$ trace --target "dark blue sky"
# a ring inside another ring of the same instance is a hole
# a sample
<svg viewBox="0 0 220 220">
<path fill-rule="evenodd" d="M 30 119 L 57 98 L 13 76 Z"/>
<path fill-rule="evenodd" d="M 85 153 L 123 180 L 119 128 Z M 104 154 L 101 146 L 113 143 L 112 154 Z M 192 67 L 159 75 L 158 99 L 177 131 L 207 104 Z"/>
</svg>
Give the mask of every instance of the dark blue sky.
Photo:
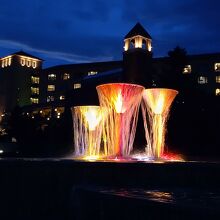
<svg viewBox="0 0 220 220">
<path fill-rule="evenodd" d="M 214 0 L 124 0 L 18 0 L 12 1 L 4 0 L 0 0 L 0 23 L 1 27 L 0 36 L 0 57 L 13 53 L 21 49 L 45 60 L 45 66 L 49 66 L 57 64 L 87 62 L 111 60 L 116 60 L 121 59 L 123 47 L 123 38 L 138 21 L 142 24 L 151 35 L 153 39 L 153 46 L 154 56 L 165 56 L 168 50 L 172 49 L 178 45 L 185 48 L 189 54 L 220 52 L 220 1 Z"/>
</svg>

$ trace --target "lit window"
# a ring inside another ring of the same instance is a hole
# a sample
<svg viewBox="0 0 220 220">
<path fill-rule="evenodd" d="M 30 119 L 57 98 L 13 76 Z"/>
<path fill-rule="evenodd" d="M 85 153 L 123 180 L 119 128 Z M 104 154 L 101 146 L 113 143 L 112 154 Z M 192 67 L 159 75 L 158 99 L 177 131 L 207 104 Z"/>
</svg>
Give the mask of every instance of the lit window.
<svg viewBox="0 0 220 220">
<path fill-rule="evenodd" d="M 50 91 L 55 91 L 55 85 L 48 85 L 48 86 L 47 90 Z"/>
<path fill-rule="evenodd" d="M 54 96 L 47 96 L 47 102 L 51 102 L 54 101 Z"/>
<path fill-rule="evenodd" d="M 186 74 L 191 73 L 192 69 L 191 70 L 191 65 L 186 65 L 183 70 L 183 74 Z"/>
<path fill-rule="evenodd" d="M 31 87 L 31 93 L 34 94 L 39 94 L 39 88 L 37 87 Z"/>
<path fill-rule="evenodd" d="M 31 66 L 31 60 L 27 59 L 29 60 L 26 60 L 26 66 L 29 67 Z"/>
<path fill-rule="evenodd" d="M 50 81 L 56 80 L 56 74 L 49 74 L 48 76 L 48 80 L 52 80 Z"/>
<path fill-rule="evenodd" d="M 216 76 L 216 83 L 220 83 L 220 76 Z"/>
<path fill-rule="evenodd" d="M 79 83 L 75 83 L 74 85 L 74 89 L 78 89 L 81 88 L 81 84 Z"/>
<path fill-rule="evenodd" d="M 8 58 L 8 64 L 10 67 L 11 63 L 11 58 L 12 57 Z"/>
<path fill-rule="evenodd" d="M 95 71 L 89 71 L 88 74 L 88 76 L 93 75 L 95 75 L 99 72 Z"/>
<path fill-rule="evenodd" d="M 38 104 L 39 102 L 38 98 L 31 98 L 31 103 L 34 104 Z"/>
<path fill-rule="evenodd" d="M 200 84 L 204 84 L 208 83 L 208 81 L 207 77 L 201 76 L 199 77 L 198 78 L 198 83 Z"/>
<path fill-rule="evenodd" d="M 65 98 L 64 94 L 63 96 L 62 94 L 60 97 L 60 100 L 64 100 Z"/>
<path fill-rule="evenodd" d="M 216 96 L 220 96 L 220 89 L 218 88 L 217 87 L 215 94 Z"/>
<path fill-rule="evenodd" d="M 0 61 L 2 62 L 1 65 L 3 69 L 4 67 L 4 60 Z"/>
<path fill-rule="evenodd" d="M 40 79 L 41 78 L 37 77 L 32 76 L 31 78 L 31 82 L 34 84 L 39 84 L 40 80 Z"/>
<path fill-rule="evenodd" d="M 66 73 L 64 73 L 63 76 L 63 80 L 67 80 L 70 79 L 70 74 Z"/>
<path fill-rule="evenodd" d="M 215 62 L 214 67 L 215 72 L 220 72 L 220 63 L 216 63 Z"/>
<path fill-rule="evenodd" d="M 20 61 L 21 66 L 25 66 L 25 58 L 21 58 Z"/>
<path fill-rule="evenodd" d="M 37 66 L 37 61 L 34 61 L 33 59 L 32 63 L 32 67 L 35 69 Z"/>
</svg>

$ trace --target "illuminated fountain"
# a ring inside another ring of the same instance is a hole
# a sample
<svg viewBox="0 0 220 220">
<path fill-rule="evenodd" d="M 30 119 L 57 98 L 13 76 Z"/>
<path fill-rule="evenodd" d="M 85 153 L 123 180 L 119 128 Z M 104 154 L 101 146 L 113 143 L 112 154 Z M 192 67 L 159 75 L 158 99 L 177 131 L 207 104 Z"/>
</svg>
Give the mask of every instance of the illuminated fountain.
<svg viewBox="0 0 220 220">
<path fill-rule="evenodd" d="M 138 85 L 121 83 L 114 83 L 108 84 L 100 85 L 96 87 L 99 97 L 100 105 L 105 108 L 107 112 L 105 121 L 103 129 L 104 149 L 104 155 L 110 158 L 124 158 L 130 155 L 133 148 L 133 144 L 135 135 L 138 116 L 138 113 L 144 87 Z"/>
<path fill-rule="evenodd" d="M 75 156 L 77 157 L 81 157 L 89 159 L 98 159 L 100 151 L 100 147 L 102 128 L 102 114 L 103 112 L 101 107 L 97 106 L 77 106 L 72 108 L 73 122 L 74 136 Z"/>
<path fill-rule="evenodd" d="M 157 159 L 163 158 L 164 152 L 165 139 L 166 127 L 166 123 L 168 118 L 170 107 L 175 97 L 178 93 L 178 91 L 170 89 L 155 88 L 153 89 L 145 89 L 143 93 L 143 99 L 142 110 L 144 121 L 145 130 L 145 134 L 147 142 L 146 152 L 148 156 Z"/>
</svg>

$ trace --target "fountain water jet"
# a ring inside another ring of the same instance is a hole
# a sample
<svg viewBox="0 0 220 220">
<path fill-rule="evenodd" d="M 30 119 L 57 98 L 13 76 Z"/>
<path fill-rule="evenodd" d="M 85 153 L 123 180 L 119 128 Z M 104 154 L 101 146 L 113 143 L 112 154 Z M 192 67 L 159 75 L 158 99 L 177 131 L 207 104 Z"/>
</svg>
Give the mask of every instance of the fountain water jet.
<svg viewBox="0 0 220 220">
<path fill-rule="evenodd" d="M 133 148 L 133 144 L 135 135 L 138 116 L 138 113 L 144 87 L 137 85 L 133 84 L 119 83 L 108 84 L 100 85 L 96 87 L 98 94 L 99 98 L 100 106 L 104 107 L 107 111 L 103 129 L 104 149 L 104 155 L 108 157 L 113 157 L 120 158 L 124 157 L 129 156 Z"/>
<path fill-rule="evenodd" d="M 169 113 L 170 107 L 175 97 L 178 93 L 178 91 L 170 89 L 156 88 L 154 89 L 145 89 L 143 93 L 143 97 L 142 110 L 144 120 L 145 134 L 147 142 L 147 147 L 146 152 L 149 157 L 154 157 L 152 158 L 158 159 L 162 158 L 164 153 L 165 136 L 166 128 L 166 124 Z"/>
<path fill-rule="evenodd" d="M 78 157 L 82 157 L 88 159 L 98 159 L 99 157 L 102 128 L 103 110 L 101 107 L 97 106 L 77 106 L 72 108 L 73 122 L 74 136 L 75 156 Z"/>
</svg>

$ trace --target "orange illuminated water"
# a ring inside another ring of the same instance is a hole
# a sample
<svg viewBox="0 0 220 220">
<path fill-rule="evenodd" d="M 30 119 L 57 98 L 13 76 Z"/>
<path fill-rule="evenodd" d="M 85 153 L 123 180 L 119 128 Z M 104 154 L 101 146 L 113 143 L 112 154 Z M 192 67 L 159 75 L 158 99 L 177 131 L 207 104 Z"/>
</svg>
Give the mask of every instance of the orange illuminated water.
<svg viewBox="0 0 220 220">
<path fill-rule="evenodd" d="M 72 108 L 73 122 L 74 136 L 74 140 L 75 156 L 89 158 L 99 158 L 102 127 L 103 114 L 103 110 L 101 107 L 97 106 L 77 106 Z"/>
<path fill-rule="evenodd" d="M 142 110 L 144 119 L 145 129 L 145 134 L 147 142 L 147 146 L 146 150 L 148 155 L 155 158 L 162 158 L 162 157 L 164 153 L 165 137 L 166 129 L 166 124 L 170 109 L 172 103 L 174 99 L 178 93 L 178 91 L 170 89 L 156 88 L 152 89 L 145 89 L 143 95 L 144 104 L 142 106 Z"/>
<path fill-rule="evenodd" d="M 104 155 L 111 157 L 118 157 L 118 158 L 130 155 L 133 148 L 133 143 L 135 135 L 138 115 L 139 108 L 142 97 L 142 94 L 144 90 L 144 87 L 137 85 L 133 84 L 119 83 L 113 83 L 111 84 L 107 84 L 101 85 L 96 88 L 99 96 L 100 106 L 104 107 L 107 112 L 103 130 L 104 148 Z"/>
</svg>

